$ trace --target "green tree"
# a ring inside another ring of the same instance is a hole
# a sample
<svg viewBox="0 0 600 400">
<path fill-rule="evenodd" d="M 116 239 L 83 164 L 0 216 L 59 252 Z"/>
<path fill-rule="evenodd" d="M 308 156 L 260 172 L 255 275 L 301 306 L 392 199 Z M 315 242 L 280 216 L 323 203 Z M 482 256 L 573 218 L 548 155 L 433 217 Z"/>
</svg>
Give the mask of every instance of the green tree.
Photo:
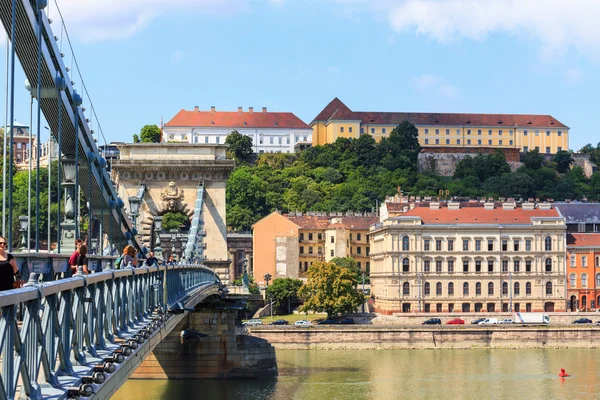
<svg viewBox="0 0 600 400">
<path fill-rule="evenodd" d="M 166 231 L 173 229 L 179 229 L 183 225 L 189 225 L 190 221 L 188 216 L 180 212 L 168 212 L 163 215 L 162 228 Z"/>
<path fill-rule="evenodd" d="M 231 227 L 235 230 L 249 230 L 252 224 L 262 217 L 268 214 L 269 210 L 266 199 L 266 185 L 261 179 L 253 174 L 251 167 L 243 166 L 234 171 L 229 178 L 226 189 L 227 203 L 227 225 Z"/>
<path fill-rule="evenodd" d="M 141 142 L 139 137 L 138 134 L 133 134 L 133 143 L 139 143 Z"/>
<path fill-rule="evenodd" d="M 252 160 L 253 153 L 252 144 L 252 140 L 250 136 L 242 135 L 236 129 L 227 135 L 225 142 L 229 147 L 229 153 L 240 163 L 244 163 L 249 164 Z"/>
<path fill-rule="evenodd" d="M 326 312 L 330 319 L 340 313 L 346 313 L 353 312 L 364 302 L 364 295 L 357 290 L 357 283 L 356 274 L 348 268 L 341 267 L 331 262 L 318 262 L 310 266 L 307 272 L 307 280 L 297 294 L 305 301 L 300 311 Z"/>
<path fill-rule="evenodd" d="M 560 150 L 553 157 L 552 161 L 556 164 L 556 168 L 559 173 L 565 173 L 569 171 L 571 166 L 574 162 L 573 155 L 571 151 Z"/>
<path fill-rule="evenodd" d="M 301 279 L 285 278 L 276 278 L 267 289 L 267 298 L 273 301 L 275 306 L 285 309 L 295 307 L 298 303 L 298 292 L 303 283 Z"/>
<path fill-rule="evenodd" d="M 358 266 L 357 262 L 354 258 L 348 257 L 335 257 L 329 261 L 333 263 L 340 267 L 346 268 L 352 272 L 355 276 L 357 282 L 362 282 L 362 272 Z"/>
<path fill-rule="evenodd" d="M 525 167 L 529 169 L 536 170 L 541 168 L 544 162 L 544 156 L 540 153 L 538 149 L 534 149 L 527 152 L 524 156 L 524 160 L 523 160 Z"/>
<path fill-rule="evenodd" d="M 159 143 L 161 139 L 161 132 L 160 128 L 156 125 L 145 125 L 140 132 L 140 138 L 142 143 Z"/>
</svg>

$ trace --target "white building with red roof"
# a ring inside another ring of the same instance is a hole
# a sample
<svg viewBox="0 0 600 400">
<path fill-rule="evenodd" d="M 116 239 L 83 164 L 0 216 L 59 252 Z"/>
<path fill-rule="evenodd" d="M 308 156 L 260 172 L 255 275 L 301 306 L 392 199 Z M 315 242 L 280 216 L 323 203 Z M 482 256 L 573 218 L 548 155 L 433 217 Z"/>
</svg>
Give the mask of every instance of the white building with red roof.
<svg viewBox="0 0 600 400">
<path fill-rule="evenodd" d="M 228 134 L 235 130 L 252 138 L 254 153 L 293 153 L 296 149 L 311 146 L 313 129 L 291 112 L 269 112 L 265 106 L 257 113 L 251 106 L 246 112 L 239 106 L 237 111 L 217 111 L 214 106 L 206 111 L 202 111 L 196 106 L 193 111 L 183 110 L 179 111 L 172 119 L 162 126 L 162 142 L 206 144 L 224 144 Z"/>
</svg>

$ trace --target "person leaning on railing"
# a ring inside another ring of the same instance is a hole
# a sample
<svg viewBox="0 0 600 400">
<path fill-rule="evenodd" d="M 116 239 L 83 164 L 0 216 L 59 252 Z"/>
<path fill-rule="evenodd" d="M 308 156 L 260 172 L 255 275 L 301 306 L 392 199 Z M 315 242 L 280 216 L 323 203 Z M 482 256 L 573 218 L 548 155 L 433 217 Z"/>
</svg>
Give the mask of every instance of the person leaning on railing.
<svg viewBox="0 0 600 400">
<path fill-rule="evenodd" d="M 77 260 L 77 268 L 78 270 L 81 265 L 84 274 L 89 274 L 87 254 L 87 246 L 83 243 L 79 248 L 79 256 Z"/>
<path fill-rule="evenodd" d="M 121 264 L 121 268 L 125 268 L 129 267 L 129 266 L 130 261 L 133 267 L 137 267 L 136 252 L 135 248 L 131 245 L 127 245 L 124 249 L 123 252 Z"/>
<path fill-rule="evenodd" d="M 11 254 L 6 252 L 7 243 L 5 238 L 0 236 L 0 291 L 10 290 L 14 288 L 15 277 L 19 272 L 17 264 L 15 258 Z"/>
</svg>

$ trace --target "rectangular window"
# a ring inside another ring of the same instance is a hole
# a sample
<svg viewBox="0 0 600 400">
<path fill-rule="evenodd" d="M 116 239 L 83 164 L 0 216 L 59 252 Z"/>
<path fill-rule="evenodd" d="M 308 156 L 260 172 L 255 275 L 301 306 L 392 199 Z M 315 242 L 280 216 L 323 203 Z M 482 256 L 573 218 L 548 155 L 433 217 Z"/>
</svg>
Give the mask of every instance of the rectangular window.
<svg viewBox="0 0 600 400">
<path fill-rule="evenodd" d="M 467 260 L 463 260 L 463 273 L 468 273 L 469 271 L 469 261 Z"/>
<path fill-rule="evenodd" d="M 476 240 L 475 243 L 475 251 L 481 251 L 481 240 Z"/>
<path fill-rule="evenodd" d="M 491 136 L 492 134 L 492 130 L 488 130 L 488 135 Z"/>
<path fill-rule="evenodd" d="M 375 128 L 371 128 L 371 133 L 374 134 L 375 132 Z"/>
<path fill-rule="evenodd" d="M 523 148 L 523 152 L 527 153 L 529 151 L 528 146 L 524 146 Z"/>
<path fill-rule="evenodd" d="M 351 134 L 353 132 L 353 128 L 351 127 L 349 127 L 348 130 Z"/>
<path fill-rule="evenodd" d="M 330 238 L 330 242 L 333 243 L 335 242 L 334 236 L 331 236 Z"/>
<path fill-rule="evenodd" d="M 361 252 L 361 247 L 357 247 L 356 251 L 357 249 L 357 254 L 359 254 L 360 256 Z"/>
<path fill-rule="evenodd" d="M 503 131 L 501 130 L 499 130 L 499 135 L 502 136 Z"/>
<path fill-rule="evenodd" d="M 435 134 L 438 135 L 439 135 L 439 129 L 435 129 Z"/>
<path fill-rule="evenodd" d="M 424 251 L 429 251 L 430 249 L 430 241 L 426 239 L 425 241 L 424 239 Z"/>
<path fill-rule="evenodd" d="M 576 267 L 576 257 L 575 255 L 571 255 L 570 258 L 570 265 L 572 268 Z"/>
<path fill-rule="evenodd" d="M 519 251 L 520 243 L 521 242 L 517 239 L 516 238 L 513 242 L 513 247 L 515 252 Z"/>
<path fill-rule="evenodd" d="M 581 259 L 581 263 L 583 268 L 587 267 L 587 256 L 582 256 Z"/>
<path fill-rule="evenodd" d="M 308 236 L 308 240 L 311 241 L 313 240 L 313 233 L 309 233 Z"/>
<path fill-rule="evenodd" d="M 509 130 L 509 135 L 512 136 L 513 134 L 513 130 L 511 130 L 513 129 Z"/>
<path fill-rule="evenodd" d="M 424 131 L 426 135 L 427 134 L 429 133 L 427 127 Z"/>
<path fill-rule="evenodd" d="M 502 240 L 502 244 L 501 247 L 503 252 L 509 251 L 508 250 L 508 241 L 506 240 Z"/>
<path fill-rule="evenodd" d="M 300 254 L 304 254 L 304 247 L 302 246 L 300 246 Z"/>
<path fill-rule="evenodd" d="M 311 246 L 307 249 L 309 249 L 309 254 L 313 254 L 313 247 Z"/>
<path fill-rule="evenodd" d="M 502 260 L 501 264 L 502 266 L 502 272 L 508 272 L 508 260 Z"/>
<path fill-rule="evenodd" d="M 434 140 L 437 142 L 434 144 L 439 144 L 439 139 Z"/>
<path fill-rule="evenodd" d="M 491 273 L 494 271 L 494 261 L 492 260 L 488 260 L 488 272 Z"/>
<path fill-rule="evenodd" d="M 318 233 L 317 236 L 318 240 L 322 240 L 322 233 Z"/>
<path fill-rule="evenodd" d="M 436 240 L 436 251 L 441 251 L 442 249 L 442 241 L 440 240 Z"/>
<path fill-rule="evenodd" d="M 513 140 L 509 140 L 509 145 L 513 146 L 511 145 L 513 145 Z"/>
<path fill-rule="evenodd" d="M 352 233 L 349 234 L 349 239 L 352 240 Z"/>
<path fill-rule="evenodd" d="M 469 251 L 469 241 L 467 240 L 463 240 L 463 251 Z"/>
<path fill-rule="evenodd" d="M 278 137 L 278 144 L 281 145 L 282 143 L 282 137 Z"/>
<path fill-rule="evenodd" d="M 456 134 L 459 135 L 460 135 L 460 129 L 456 129 Z"/>
<path fill-rule="evenodd" d="M 546 133 L 547 136 L 550 136 L 551 134 L 550 130 L 549 132 L 548 130 Z"/>
<path fill-rule="evenodd" d="M 453 241 L 454 240 L 450 239 L 448 241 L 448 251 L 453 251 Z"/>
<path fill-rule="evenodd" d="M 529 252 L 530 250 L 531 252 L 531 240 L 529 239 L 528 238 L 525 242 L 526 248 L 525 250 Z"/>
<path fill-rule="evenodd" d="M 523 134 L 525 135 L 523 136 L 528 136 L 528 131 L 526 130 L 524 130 Z"/>
<path fill-rule="evenodd" d="M 539 150 L 539 146 L 535 146 L 535 150 L 539 152 L 540 148 Z"/>
<path fill-rule="evenodd" d="M 481 271 L 481 260 L 476 260 L 475 263 L 475 271 L 476 273 L 480 273 Z"/>
<path fill-rule="evenodd" d="M 562 151 L 562 147 L 560 146 L 558 146 L 557 149 L 557 151 L 560 151 L 558 152 Z"/>
<path fill-rule="evenodd" d="M 344 132 L 344 127 L 340 127 L 340 132 Z"/>
<path fill-rule="evenodd" d="M 449 135 L 450 133 L 450 129 L 446 129 L 446 134 Z"/>
<path fill-rule="evenodd" d="M 361 241 L 361 233 L 357 233 L 356 235 L 356 239 L 357 241 Z"/>
<path fill-rule="evenodd" d="M 332 248 L 330 251 L 330 256 L 333 257 L 334 257 L 334 251 Z"/>
<path fill-rule="evenodd" d="M 469 138 L 467 141 L 468 146 L 469 145 L 471 144 L 471 140 Z"/>
<path fill-rule="evenodd" d="M 478 145 L 481 145 L 482 144 L 482 140 L 478 140 Z"/>
<path fill-rule="evenodd" d="M 501 141 L 500 139 L 498 144 L 499 144 L 501 147 L 503 143 L 502 139 Z"/>
<path fill-rule="evenodd" d="M 370 262 L 366 262 L 365 269 L 366 274 L 369 274 L 370 272 Z"/>
<path fill-rule="evenodd" d="M 424 140 L 424 144 L 428 144 L 428 140 L 427 138 Z"/>
<path fill-rule="evenodd" d="M 488 139 L 488 144 L 491 145 L 492 145 L 493 141 L 490 139 L 489 141 Z"/>
<path fill-rule="evenodd" d="M 516 273 L 520 272 L 520 261 L 518 260 L 514 260 L 513 265 L 514 263 L 514 272 Z"/>
<path fill-rule="evenodd" d="M 207 144 L 209 143 L 209 137 L 207 136 L 203 139 L 206 139 L 204 140 L 206 145 Z"/>
<path fill-rule="evenodd" d="M 550 147 L 546 147 L 546 152 L 548 155 L 551 151 L 551 148 Z"/>
<path fill-rule="evenodd" d="M 494 251 L 494 244 L 493 240 L 488 240 L 488 251 Z"/>
<path fill-rule="evenodd" d="M 366 250 L 366 256 L 368 257 L 370 254 L 370 248 L 371 247 L 367 246 L 365 252 Z"/>
<path fill-rule="evenodd" d="M 532 263 L 531 260 L 526 260 L 525 265 L 525 271 L 527 272 L 531 272 Z"/>
<path fill-rule="evenodd" d="M 303 241 L 304 239 L 304 233 L 300 233 L 300 241 Z"/>
<path fill-rule="evenodd" d="M 304 271 L 306 272 L 308 269 L 308 262 L 304 262 Z"/>
<path fill-rule="evenodd" d="M 467 135 L 470 135 L 471 134 L 471 130 L 469 128 L 467 131 Z"/>
<path fill-rule="evenodd" d="M 299 142 L 300 138 L 299 140 L 299 136 L 296 135 L 295 138 L 295 143 Z"/>
<path fill-rule="evenodd" d="M 216 144 L 220 144 L 220 137 L 216 137 Z"/>
<path fill-rule="evenodd" d="M 448 267 L 448 273 L 453 273 L 454 271 L 454 260 L 449 260 L 447 261 Z"/>
<path fill-rule="evenodd" d="M 450 139 L 446 139 L 446 144 L 449 145 L 450 143 Z"/>
<path fill-rule="evenodd" d="M 430 260 L 424 260 L 423 271 L 427 273 L 428 272 L 430 272 Z"/>
<path fill-rule="evenodd" d="M 360 133 L 363 134 L 364 134 L 364 128 L 361 127 L 360 129 Z"/>
<path fill-rule="evenodd" d="M 382 128 L 382 134 L 385 134 L 386 132 L 386 128 Z"/>
<path fill-rule="evenodd" d="M 269 137 L 269 144 L 273 144 L 274 142 L 274 138 L 273 137 Z"/>
<path fill-rule="evenodd" d="M 440 260 L 436 260 L 436 271 L 437 273 L 441 273 L 442 271 L 442 261 Z"/>
<path fill-rule="evenodd" d="M 478 135 L 482 135 L 482 131 L 480 128 L 478 131 Z"/>
<path fill-rule="evenodd" d="M 289 135 L 286 139 L 286 144 L 290 144 L 290 138 Z"/>
<path fill-rule="evenodd" d="M 460 145 L 460 139 L 457 139 L 457 144 Z"/>
</svg>

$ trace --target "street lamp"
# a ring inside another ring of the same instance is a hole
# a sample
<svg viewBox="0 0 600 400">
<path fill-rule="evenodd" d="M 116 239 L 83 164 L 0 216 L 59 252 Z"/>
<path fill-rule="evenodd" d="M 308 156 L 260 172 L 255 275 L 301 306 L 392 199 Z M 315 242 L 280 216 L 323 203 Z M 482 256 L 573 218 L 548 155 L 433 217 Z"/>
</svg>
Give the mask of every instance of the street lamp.
<svg viewBox="0 0 600 400">
<path fill-rule="evenodd" d="M 129 210 L 130 216 L 132 219 L 134 227 L 136 227 L 136 218 L 138 217 L 140 208 L 142 201 L 142 199 L 137 196 L 133 195 L 135 196 L 131 196 L 128 198 L 129 204 Z"/>
<path fill-rule="evenodd" d="M 268 288 L 268 284 L 272 277 L 272 275 L 268 273 L 264 274 L 264 279 L 266 283 L 266 286 L 265 295 L 268 296 L 268 291 L 267 293 Z M 270 307 L 271 319 L 273 315 L 273 303 L 271 300 L 270 305 Z M 267 301 L 269 300 L 267 297 Z"/>
<path fill-rule="evenodd" d="M 172 246 L 171 253 L 175 259 L 175 252 L 176 250 L 175 243 L 177 239 L 178 233 L 179 232 L 178 229 L 172 229 L 170 230 L 171 240 Z"/>
<path fill-rule="evenodd" d="M 21 247 L 21 251 L 24 251 L 29 249 L 29 245 L 26 241 L 26 237 L 25 232 L 27 232 L 29 225 L 29 218 L 26 216 L 20 216 L 19 219 L 19 224 L 20 226 L 19 231 L 21 232 L 22 236 Z"/>
<path fill-rule="evenodd" d="M 264 279 L 266 283 L 266 287 L 268 288 L 269 282 L 271 280 L 272 276 L 271 274 L 267 273 L 265 274 L 264 275 Z"/>
<path fill-rule="evenodd" d="M 162 257 L 162 250 L 160 240 L 160 233 L 162 229 L 162 221 L 163 217 L 161 216 L 155 216 L 153 221 L 154 223 L 155 241 L 154 251 L 157 258 L 161 259 Z"/>
<path fill-rule="evenodd" d="M 91 254 L 97 254 L 98 244 L 98 238 L 92 238 L 91 241 Z"/>
</svg>

